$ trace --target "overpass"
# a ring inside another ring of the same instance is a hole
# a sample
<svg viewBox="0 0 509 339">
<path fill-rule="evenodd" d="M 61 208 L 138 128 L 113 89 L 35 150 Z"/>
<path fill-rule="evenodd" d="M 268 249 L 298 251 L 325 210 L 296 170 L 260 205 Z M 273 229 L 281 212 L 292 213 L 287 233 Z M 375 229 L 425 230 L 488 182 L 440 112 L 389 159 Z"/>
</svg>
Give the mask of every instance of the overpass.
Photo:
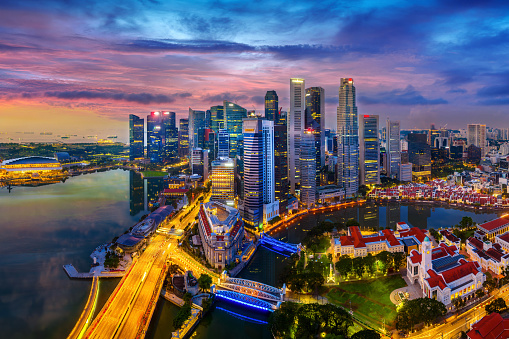
<svg viewBox="0 0 509 339">
<path fill-rule="evenodd" d="M 164 237 L 155 236 L 145 250 L 122 279 L 86 333 L 84 338 L 143 338 L 147 329 L 158 298 L 167 269 L 166 260 L 169 253 L 170 243 Z"/>
</svg>

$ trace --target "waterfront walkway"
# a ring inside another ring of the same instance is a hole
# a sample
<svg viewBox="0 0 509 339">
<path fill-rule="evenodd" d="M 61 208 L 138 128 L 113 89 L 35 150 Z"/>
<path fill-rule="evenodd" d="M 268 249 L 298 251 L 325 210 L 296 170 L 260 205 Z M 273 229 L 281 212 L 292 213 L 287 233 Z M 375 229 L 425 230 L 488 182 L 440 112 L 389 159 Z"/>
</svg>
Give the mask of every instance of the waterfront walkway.
<svg viewBox="0 0 509 339">
<path fill-rule="evenodd" d="M 90 293 L 87 302 L 83 311 L 75 326 L 67 338 L 68 339 L 76 339 L 81 338 L 88 327 L 94 312 L 96 306 L 99 288 L 99 277 L 95 276 L 92 279 L 92 285 Z"/>
<path fill-rule="evenodd" d="M 63 265 L 64 270 L 71 279 L 91 279 L 95 277 L 110 278 L 120 278 L 125 275 L 125 271 L 101 271 L 97 269 L 91 269 L 91 271 L 86 273 L 78 272 L 76 268 L 72 264 Z"/>
</svg>

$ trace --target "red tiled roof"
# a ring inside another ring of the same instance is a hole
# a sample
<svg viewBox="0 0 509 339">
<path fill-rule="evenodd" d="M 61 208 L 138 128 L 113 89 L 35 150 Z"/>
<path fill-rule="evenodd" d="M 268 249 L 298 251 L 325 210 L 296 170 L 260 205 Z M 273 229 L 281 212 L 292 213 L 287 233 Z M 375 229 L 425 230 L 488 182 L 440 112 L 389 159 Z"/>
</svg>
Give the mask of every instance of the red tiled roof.
<svg viewBox="0 0 509 339">
<path fill-rule="evenodd" d="M 467 240 L 467 243 L 469 243 L 474 247 L 477 249 L 482 251 L 483 249 L 483 242 L 473 237 L 469 237 Z"/>
<path fill-rule="evenodd" d="M 509 224 L 509 216 L 505 216 L 503 217 L 499 218 L 477 226 L 485 230 L 490 231 L 491 231 L 498 228 L 503 226 Z"/>
<path fill-rule="evenodd" d="M 507 232 L 503 234 L 498 236 L 498 238 L 499 238 L 504 241 L 509 243 L 509 232 Z"/>
<path fill-rule="evenodd" d="M 478 322 L 473 325 L 471 330 L 467 334 L 468 338 L 473 339 L 504 339 L 509 338 L 509 319 L 503 319 L 499 313 L 493 313 L 489 315 L 484 317 Z"/>
<path fill-rule="evenodd" d="M 477 266 L 478 267 L 477 263 L 471 262 L 467 262 L 467 263 L 450 269 L 443 272 L 441 274 L 446 282 L 449 283 L 460 279 L 468 275 L 472 274 L 476 275 L 478 272 Z"/>
<path fill-rule="evenodd" d="M 342 246 L 352 246 L 353 244 L 353 242 L 350 236 L 340 236 L 341 247 Z"/>
</svg>

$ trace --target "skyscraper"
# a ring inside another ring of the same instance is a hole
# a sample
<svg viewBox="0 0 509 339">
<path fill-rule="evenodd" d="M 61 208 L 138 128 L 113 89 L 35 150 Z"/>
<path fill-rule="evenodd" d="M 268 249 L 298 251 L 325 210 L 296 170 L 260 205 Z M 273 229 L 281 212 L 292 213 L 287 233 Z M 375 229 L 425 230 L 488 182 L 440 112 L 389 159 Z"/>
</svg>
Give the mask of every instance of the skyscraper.
<svg viewBox="0 0 509 339">
<path fill-rule="evenodd" d="M 189 120 L 187 119 L 180 119 L 179 124 L 179 145 L 178 149 L 179 157 L 184 157 L 189 156 Z"/>
<path fill-rule="evenodd" d="M 244 108 L 234 103 L 225 100 L 223 103 L 224 109 L 224 125 L 228 132 L 229 136 L 230 148 L 229 147 L 230 154 L 230 158 L 235 158 L 237 154 L 237 146 L 239 137 L 242 133 L 242 129 L 243 119 L 247 117 L 247 110 Z"/>
<path fill-rule="evenodd" d="M 274 126 L 273 122 L 259 118 L 244 119 L 243 126 L 244 154 L 244 199 L 242 209 L 245 222 L 252 227 L 258 227 L 263 222 L 267 222 L 279 214 L 279 205 L 275 197 L 274 153 Z"/>
<path fill-rule="evenodd" d="M 210 128 L 214 131 L 216 135 L 218 134 L 219 130 L 224 128 L 224 107 L 219 105 L 217 106 L 212 106 L 210 109 Z"/>
<path fill-rule="evenodd" d="M 200 138 L 203 144 L 203 137 L 204 129 L 207 128 L 207 117 L 205 111 L 194 110 L 189 107 L 189 144 L 190 150 L 197 147 L 203 147 L 204 144 L 200 145 Z"/>
<path fill-rule="evenodd" d="M 337 109 L 337 129 L 338 151 L 338 183 L 345 191 L 345 197 L 353 196 L 358 192 L 359 174 L 359 151 L 358 128 L 358 120 L 354 82 L 352 78 L 341 78 L 339 93 L 339 105 Z"/>
<path fill-rule="evenodd" d="M 309 207 L 315 204 L 316 200 L 316 161 L 315 134 L 312 128 L 309 128 L 304 131 L 301 141 L 300 150 L 300 156 L 299 160 L 301 177 L 300 188 L 300 199 L 301 203 Z"/>
<path fill-rule="evenodd" d="M 392 178 L 396 178 L 399 173 L 399 167 L 401 162 L 400 135 L 400 122 L 387 119 L 386 132 L 386 140 L 387 162 L 386 171 L 388 176 Z"/>
<path fill-rule="evenodd" d="M 299 164 L 300 150 L 300 143 L 305 123 L 305 80 L 297 78 L 290 78 L 290 111 L 288 119 L 288 147 L 290 191 L 293 195 L 299 189 L 300 177 L 300 168 Z"/>
<path fill-rule="evenodd" d="M 426 134 L 416 133 L 411 133 L 407 135 L 408 141 L 408 150 L 409 162 L 412 163 L 412 175 L 415 177 L 431 177 L 431 152 L 430 145 L 427 143 L 428 139 Z"/>
<path fill-rule="evenodd" d="M 151 162 L 158 163 L 163 163 L 168 162 L 172 163 L 178 161 L 178 142 L 177 129 L 175 125 L 175 113 L 166 111 L 155 111 L 147 116 L 147 156 Z"/>
<path fill-rule="evenodd" d="M 486 125 L 476 124 L 468 124 L 467 131 L 467 142 L 468 146 L 473 145 L 481 149 L 481 157 L 484 157 L 486 154 Z"/>
<path fill-rule="evenodd" d="M 144 120 L 135 115 L 131 114 L 129 116 L 129 144 L 130 148 L 129 159 L 131 161 L 144 158 Z"/>
<path fill-rule="evenodd" d="M 217 148 L 218 149 L 217 156 L 219 158 L 223 157 L 228 158 L 229 156 L 229 135 L 226 129 L 220 129 L 218 133 L 218 137 Z"/>
<path fill-rule="evenodd" d="M 315 136 L 316 166 L 316 177 L 317 185 L 320 185 L 320 171 L 323 166 L 325 166 L 325 118 L 324 89 L 320 87 L 312 87 L 306 89 L 306 94 L 305 98 L 306 102 L 305 123 L 305 129 L 312 129 Z"/>
<path fill-rule="evenodd" d="M 279 202 L 280 215 L 286 212 L 288 201 L 289 186 L 288 173 L 288 160 L 287 137 L 287 128 L 286 124 L 279 124 L 274 126 L 274 149 L 275 151 L 274 155 L 275 187 L 275 197 Z"/>
<path fill-rule="evenodd" d="M 227 158 L 219 158 L 213 161 L 212 162 L 212 173 L 211 177 L 212 185 L 212 194 L 210 200 L 219 201 L 230 206 L 233 206 L 235 197 L 234 192 L 234 175 L 235 169 L 234 164 L 234 160 L 226 157 Z"/>
<path fill-rule="evenodd" d="M 378 136 L 378 129 L 379 115 L 360 115 L 359 141 L 360 147 L 359 146 L 360 182 L 361 185 L 365 185 L 380 184 L 380 148 Z"/>
<path fill-rule="evenodd" d="M 267 120 L 274 121 L 274 124 L 277 124 L 279 120 L 278 113 L 279 113 L 278 108 L 278 97 L 276 91 L 272 90 L 273 91 L 267 91 L 266 95 L 265 96 L 265 117 Z"/>
<path fill-rule="evenodd" d="M 194 148 L 191 154 L 191 158 L 192 174 L 197 174 L 203 177 L 204 182 L 208 179 L 208 151 L 200 148 Z"/>
</svg>

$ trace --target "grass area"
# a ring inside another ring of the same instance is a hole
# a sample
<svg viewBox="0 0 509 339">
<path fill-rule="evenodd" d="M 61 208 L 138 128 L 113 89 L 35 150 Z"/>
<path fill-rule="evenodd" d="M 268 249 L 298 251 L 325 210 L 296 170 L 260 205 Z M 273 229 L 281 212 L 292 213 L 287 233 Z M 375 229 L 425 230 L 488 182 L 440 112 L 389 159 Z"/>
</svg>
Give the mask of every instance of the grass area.
<svg viewBox="0 0 509 339">
<path fill-rule="evenodd" d="M 391 325 L 396 316 L 396 307 L 390 300 L 390 294 L 393 290 L 406 286 L 405 282 L 401 276 L 396 275 L 394 276 L 381 277 L 371 281 L 365 281 L 342 283 L 337 287 L 331 288 L 327 295 L 329 301 L 335 304 L 340 305 L 348 309 L 350 306 L 350 300 L 355 316 L 364 320 L 371 324 L 381 326 L 384 318 L 387 325 Z"/>
<path fill-rule="evenodd" d="M 146 178 L 155 177 L 162 177 L 168 175 L 168 173 L 167 172 L 157 171 L 144 171 L 140 173 Z"/>
</svg>

